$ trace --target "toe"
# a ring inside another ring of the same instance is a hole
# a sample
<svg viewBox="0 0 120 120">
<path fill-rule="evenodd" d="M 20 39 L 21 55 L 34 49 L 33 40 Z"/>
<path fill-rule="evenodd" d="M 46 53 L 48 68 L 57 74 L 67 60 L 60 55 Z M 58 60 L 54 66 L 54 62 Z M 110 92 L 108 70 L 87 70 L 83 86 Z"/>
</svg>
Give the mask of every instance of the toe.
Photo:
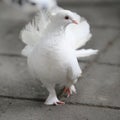
<svg viewBox="0 0 120 120">
<path fill-rule="evenodd" d="M 63 93 L 67 94 L 67 97 L 69 97 L 71 93 L 70 89 L 65 87 Z"/>
<path fill-rule="evenodd" d="M 60 105 L 64 105 L 66 103 L 62 101 L 58 101 L 57 104 Z"/>
</svg>

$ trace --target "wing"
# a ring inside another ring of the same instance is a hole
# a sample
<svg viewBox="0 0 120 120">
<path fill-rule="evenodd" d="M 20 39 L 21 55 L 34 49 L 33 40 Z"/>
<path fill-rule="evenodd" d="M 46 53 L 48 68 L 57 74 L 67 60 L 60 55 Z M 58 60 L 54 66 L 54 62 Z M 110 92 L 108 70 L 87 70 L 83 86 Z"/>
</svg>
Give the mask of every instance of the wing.
<svg viewBox="0 0 120 120">
<path fill-rule="evenodd" d="M 91 37 L 92 36 L 90 32 L 90 27 L 86 20 L 82 20 L 84 21 L 81 21 L 78 25 L 72 24 L 67 27 L 66 32 L 66 38 L 68 41 L 72 46 L 72 48 L 77 49 L 85 45 L 86 43 Z"/>
</svg>

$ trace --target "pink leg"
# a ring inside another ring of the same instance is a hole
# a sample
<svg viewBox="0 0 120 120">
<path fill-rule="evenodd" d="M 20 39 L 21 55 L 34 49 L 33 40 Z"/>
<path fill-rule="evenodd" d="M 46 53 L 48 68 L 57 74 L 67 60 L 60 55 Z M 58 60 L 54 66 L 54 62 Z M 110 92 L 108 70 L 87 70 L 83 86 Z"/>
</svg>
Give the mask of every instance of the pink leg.
<svg viewBox="0 0 120 120">
<path fill-rule="evenodd" d="M 67 97 L 69 97 L 71 93 L 70 90 L 70 88 L 65 87 L 63 93 L 67 94 Z"/>
</svg>

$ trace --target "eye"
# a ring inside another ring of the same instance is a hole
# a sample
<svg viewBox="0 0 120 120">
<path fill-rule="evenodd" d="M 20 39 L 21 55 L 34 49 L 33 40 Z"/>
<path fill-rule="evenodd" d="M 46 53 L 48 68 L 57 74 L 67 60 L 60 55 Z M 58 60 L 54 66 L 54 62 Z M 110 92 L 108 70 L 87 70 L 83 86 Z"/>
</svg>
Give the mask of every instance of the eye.
<svg viewBox="0 0 120 120">
<path fill-rule="evenodd" d="M 69 16 L 65 16 L 65 19 L 68 20 L 69 18 Z"/>
</svg>

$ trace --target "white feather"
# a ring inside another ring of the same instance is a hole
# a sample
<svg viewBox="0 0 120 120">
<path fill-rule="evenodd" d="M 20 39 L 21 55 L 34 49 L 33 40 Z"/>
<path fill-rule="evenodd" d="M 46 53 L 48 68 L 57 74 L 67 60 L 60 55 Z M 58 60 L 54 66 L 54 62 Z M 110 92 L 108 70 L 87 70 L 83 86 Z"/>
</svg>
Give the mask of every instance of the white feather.
<svg viewBox="0 0 120 120">
<path fill-rule="evenodd" d="M 28 45 L 26 46 L 25 46 L 21 53 L 22 55 L 28 57 L 32 51 L 33 49 L 33 47 Z"/>
<path fill-rule="evenodd" d="M 42 13 L 42 12 L 38 13 L 37 14 L 33 20 L 32 19 L 32 23 L 31 21 L 27 26 L 26 24 L 25 30 L 24 28 L 21 32 L 21 36 L 20 34 L 22 40 L 26 45 L 33 46 L 40 41 L 41 36 L 46 28 L 46 27 L 50 21 L 47 15 Z"/>
<path fill-rule="evenodd" d="M 90 31 L 90 27 L 86 20 L 82 21 L 78 24 L 76 25 L 72 24 L 67 27 L 66 32 L 66 39 L 68 40 L 68 44 L 70 41 L 71 46 L 72 44 L 73 49 L 77 49 L 85 45 L 88 40 L 90 39 L 91 35 Z"/>
<path fill-rule="evenodd" d="M 65 31 L 64 26 L 71 23 L 69 20 L 67 21 L 64 19 L 63 19 L 66 14 L 71 15 L 69 16 L 74 17 L 73 13 L 72 13 L 68 11 L 63 11 L 63 10 L 59 12 L 56 15 L 52 16 L 51 20 L 42 31 L 38 31 L 40 32 L 39 41 L 34 46 L 34 42 L 32 42 L 28 40 L 27 39 L 28 34 L 26 34 L 26 41 L 24 38 L 23 42 L 27 44 L 29 44 L 24 48 L 25 49 L 21 52 L 28 57 L 28 63 L 30 70 L 35 77 L 36 78 L 40 79 L 42 82 L 47 88 L 50 94 L 49 95 L 45 103 L 49 105 L 52 104 L 59 102 L 58 97 L 57 99 L 56 93 L 54 88 L 55 84 L 60 83 L 64 84 L 70 88 L 71 93 L 74 92 L 76 92 L 74 87 L 73 86 L 77 81 L 77 80 L 80 76 L 82 71 L 81 70 L 79 66 L 75 52 L 75 50 L 71 48 L 71 47 L 66 40 L 65 35 Z M 27 30 L 31 31 L 31 26 L 35 27 L 34 28 L 35 31 L 36 29 L 36 25 L 32 23 L 32 24 L 25 29 L 25 31 Z M 36 39 L 35 35 L 33 38 Z"/>
<path fill-rule="evenodd" d="M 77 58 L 86 57 L 97 54 L 98 52 L 98 50 L 89 49 L 85 50 L 87 49 L 80 49 L 82 50 L 77 50 L 76 53 Z"/>
</svg>

